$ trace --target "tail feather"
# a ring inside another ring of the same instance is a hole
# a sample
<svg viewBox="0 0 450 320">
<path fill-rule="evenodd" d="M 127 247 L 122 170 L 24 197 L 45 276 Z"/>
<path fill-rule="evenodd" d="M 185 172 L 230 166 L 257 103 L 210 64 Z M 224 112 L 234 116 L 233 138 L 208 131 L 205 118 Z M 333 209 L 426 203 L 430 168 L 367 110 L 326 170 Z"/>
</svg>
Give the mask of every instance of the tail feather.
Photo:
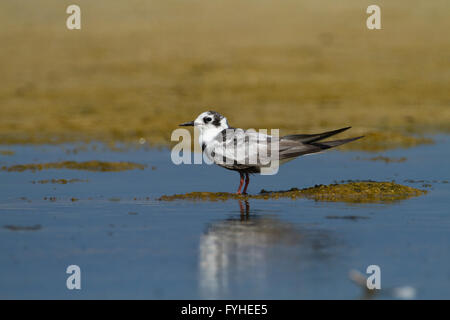
<svg viewBox="0 0 450 320">
<path fill-rule="evenodd" d="M 304 143 L 298 146 L 293 147 L 284 149 L 285 150 L 280 150 L 280 155 L 279 153 L 280 160 L 288 161 L 292 159 L 302 155 L 321 152 L 328 149 L 339 146 L 346 143 L 351 142 L 364 137 L 365 136 L 355 137 L 351 138 L 338 140 L 322 142 Z"/>
<path fill-rule="evenodd" d="M 355 137 L 346 139 L 336 140 L 332 141 L 320 142 L 311 143 L 311 145 L 317 146 L 323 150 L 339 146 L 340 145 L 350 142 L 351 142 L 364 137 L 365 136 L 358 136 L 360 137 Z"/>
</svg>

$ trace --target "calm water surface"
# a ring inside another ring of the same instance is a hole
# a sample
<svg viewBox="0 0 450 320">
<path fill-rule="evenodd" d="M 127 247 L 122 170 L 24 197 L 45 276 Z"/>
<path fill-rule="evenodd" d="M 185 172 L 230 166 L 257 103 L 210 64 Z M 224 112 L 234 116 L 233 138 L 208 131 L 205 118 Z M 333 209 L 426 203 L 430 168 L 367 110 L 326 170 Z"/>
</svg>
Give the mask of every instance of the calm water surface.
<svg viewBox="0 0 450 320">
<path fill-rule="evenodd" d="M 331 298 L 358 299 L 364 297 L 364 291 L 348 279 L 348 272 L 353 269 L 365 272 L 368 265 L 380 265 L 382 290 L 377 298 L 394 298 L 389 289 L 405 286 L 416 288 L 416 298 L 450 298 L 450 188 L 449 179 L 450 137 L 436 136 L 437 144 L 382 153 L 387 156 L 408 159 L 401 163 L 386 163 L 357 159 L 373 157 L 367 153 L 333 151 L 301 158 L 284 165 L 276 176 L 253 176 L 249 189 L 251 194 L 263 190 L 280 190 L 350 179 L 387 180 L 429 190 L 427 195 L 391 204 L 353 204 L 318 202 L 311 200 L 251 200 L 247 203 L 231 200 L 224 202 L 156 201 L 160 195 L 198 191 L 236 191 L 239 174 L 218 167 L 203 165 L 173 165 L 170 160 L 170 151 L 153 149 L 118 152 L 99 150 L 82 151 L 76 154 L 68 154 L 59 146 L 0 146 L 16 152 L 11 156 L 0 156 L 0 166 L 15 164 L 70 160 L 132 161 L 149 165 L 147 169 L 121 172 L 95 172 L 71 170 L 48 170 L 37 172 L 0 172 L 0 298 L 182 298 L 253 298 L 288 299 L 311 298 Z M 82 289 L 69 291 L 66 287 L 66 267 L 73 264 L 79 265 L 82 273 Z M 32 184 L 33 180 L 54 179 L 81 179 L 89 181 L 66 184 Z M 404 182 L 409 179 L 426 180 L 422 182 Z"/>
</svg>

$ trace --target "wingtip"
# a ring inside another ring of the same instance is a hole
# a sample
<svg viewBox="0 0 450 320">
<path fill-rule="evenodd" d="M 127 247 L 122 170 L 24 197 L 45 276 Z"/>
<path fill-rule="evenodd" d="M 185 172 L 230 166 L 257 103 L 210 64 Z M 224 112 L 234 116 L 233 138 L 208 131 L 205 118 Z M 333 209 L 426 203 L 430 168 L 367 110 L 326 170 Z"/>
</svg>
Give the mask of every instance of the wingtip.
<svg viewBox="0 0 450 320">
<path fill-rule="evenodd" d="M 333 132 L 340 133 L 347 130 L 351 128 L 351 126 L 346 126 L 348 127 L 343 127 L 339 129 L 332 131 L 330 131 L 330 133 Z"/>
<path fill-rule="evenodd" d="M 364 136 L 357 136 L 359 137 L 354 137 L 346 139 L 343 140 L 347 140 L 346 144 L 348 142 L 352 142 L 358 140 L 362 138 L 364 138 Z"/>
</svg>

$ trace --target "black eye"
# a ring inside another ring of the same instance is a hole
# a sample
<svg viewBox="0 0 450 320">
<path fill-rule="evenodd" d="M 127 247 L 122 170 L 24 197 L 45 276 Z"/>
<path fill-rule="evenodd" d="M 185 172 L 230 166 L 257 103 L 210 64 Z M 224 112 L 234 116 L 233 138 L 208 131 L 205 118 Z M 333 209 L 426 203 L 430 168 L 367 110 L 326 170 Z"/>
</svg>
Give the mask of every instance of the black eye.
<svg viewBox="0 0 450 320">
<path fill-rule="evenodd" d="M 206 123 L 207 123 L 211 121 L 213 119 L 210 117 L 204 117 L 203 119 L 205 124 Z"/>
</svg>

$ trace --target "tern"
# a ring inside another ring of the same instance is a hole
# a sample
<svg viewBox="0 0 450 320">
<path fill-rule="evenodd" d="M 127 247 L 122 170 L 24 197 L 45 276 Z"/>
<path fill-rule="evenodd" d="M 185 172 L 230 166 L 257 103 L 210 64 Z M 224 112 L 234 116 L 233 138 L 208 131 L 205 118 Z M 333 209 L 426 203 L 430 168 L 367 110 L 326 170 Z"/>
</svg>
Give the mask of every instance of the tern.
<svg viewBox="0 0 450 320">
<path fill-rule="evenodd" d="M 339 140 L 327 141 L 322 140 L 342 132 L 351 128 L 347 127 L 317 134 L 295 134 L 278 137 L 243 129 L 230 127 L 226 117 L 215 111 L 207 111 L 202 113 L 193 121 L 183 123 L 178 126 L 193 126 L 199 129 L 199 143 L 202 147 L 202 151 L 216 164 L 227 169 L 237 171 L 241 177 L 237 194 L 246 194 L 250 179 L 249 174 L 255 174 L 260 173 L 269 166 L 270 161 L 276 157 L 277 161 L 281 164 L 306 154 L 316 153 L 362 138 L 362 136 Z M 241 191 L 243 184 L 245 188 Z"/>
</svg>

